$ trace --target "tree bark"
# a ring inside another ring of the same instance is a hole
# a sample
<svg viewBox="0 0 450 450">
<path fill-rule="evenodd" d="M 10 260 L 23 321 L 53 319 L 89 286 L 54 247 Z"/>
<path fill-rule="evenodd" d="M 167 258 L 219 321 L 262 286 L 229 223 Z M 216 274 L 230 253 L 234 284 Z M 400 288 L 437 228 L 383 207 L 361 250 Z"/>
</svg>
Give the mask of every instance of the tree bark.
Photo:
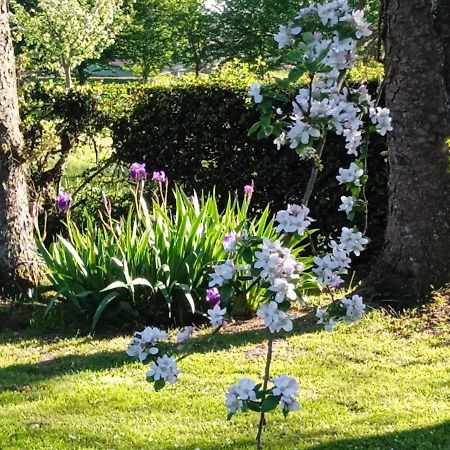
<svg viewBox="0 0 450 450">
<path fill-rule="evenodd" d="M 63 68 L 65 79 L 65 85 L 66 89 L 70 90 L 73 86 L 72 75 L 70 65 L 66 62 L 65 58 L 61 58 L 61 64 Z"/>
<path fill-rule="evenodd" d="M 386 103 L 391 112 L 394 129 L 388 136 L 389 172 L 389 207 L 384 249 L 381 259 L 380 284 L 391 297 L 407 304 L 423 300 L 432 287 L 437 287 L 450 279 L 450 193 L 448 151 L 445 141 L 450 132 L 446 108 L 444 80 L 442 71 L 443 57 L 441 46 L 433 23 L 432 0 L 389 0 L 387 6 L 385 47 L 386 53 L 385 67 L 386 77 Z"/>
<path fill-rule="evenodd" d="M 40 267 L 33 234 L 33 225 L 29 210 L 26 176 L 27 171 L 25 162 L 23 138 L 19 127 L 20 121 L 17 94 L 14 52 L 8 21 L 8 12 L 6 0 L 0 0 L 0 292 L 18 294 L 18 288 L 21 292 L 34 285 L 40 277 Z"/>
<path fill-rule="evenodd" d="M 443 54 L 443 72 L 446 94 L 448 121 L 450 124 L 450 0 L 437 0 L 435 6 L 435 19 L 437 34 L 439 38 Z"/>
</svg>

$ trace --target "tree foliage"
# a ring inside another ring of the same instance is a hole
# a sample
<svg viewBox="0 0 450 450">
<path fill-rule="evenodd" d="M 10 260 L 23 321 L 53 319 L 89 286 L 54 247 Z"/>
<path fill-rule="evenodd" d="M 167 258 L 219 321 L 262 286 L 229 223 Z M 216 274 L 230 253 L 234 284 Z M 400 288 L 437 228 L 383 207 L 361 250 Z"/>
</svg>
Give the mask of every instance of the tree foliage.
<svg viewBox="0 0 450 450">
<path fill-rule="evenodd" d="M 14 4 L 15 16 L 19 39 L 23 39 L 26 45 L 26 50 L 33 68 L 39 67 L 54 71 L 64 72 L 67 87 L 72 88 L 72 73 L 73 69 L 87 59 L 99 57 L 102 51 L 114 41 L 115 36 L 121 25 L 121 0 L 96 0 L 92 3 L 88 0 L 39 0 L 35 10 L 28 10 L 20 4 Z"/>
</svg>

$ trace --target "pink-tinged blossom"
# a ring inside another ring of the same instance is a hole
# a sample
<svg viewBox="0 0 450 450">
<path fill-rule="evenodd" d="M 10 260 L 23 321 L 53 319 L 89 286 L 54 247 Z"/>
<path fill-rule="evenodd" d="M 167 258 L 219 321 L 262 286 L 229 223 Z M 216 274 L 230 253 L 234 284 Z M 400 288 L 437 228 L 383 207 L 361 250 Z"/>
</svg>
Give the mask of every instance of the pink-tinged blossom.
<svg viewBox="0 0 450 450">
<path fill-rule="evenodd" d="M 129 171 L 129 175 L 131 179 L 135 182 L 142 181 L 140 180 L 145 180 L 147 177 L 147 172 L 145 167 L 145 163 L 133 163 L 130 168 Z"/>
<path fill-rule="evenodd" d="M 223 241 L 223 247 L 226 252 L 232 252 L 236 250 L 237 246 L 237 240 L 236 233 L 234 232 L 230 232 L 225 235 Z"/>
<path fill-rule="evenodd" d="M 213 287 L 206 290 L 206 302 L 212 307 L 213 307 L 220 304 L 221 302 L 221 298 L 219 290 L 217 288 Z"/>
<path fill-rule="evenodd" d="M 176 339 L 177 344 L 179 344 L 183 343 L 191 338 L 193 334 L 194 330 L 193 326 L 187 326 L 177 334 Z"/>
<path fill-rule="evenodd" d="M 164 171 L 154 171 L 152 176 L 152 180 L 161 183 L 167 183 L 168 181 L 168 179 Z"/>
<path fill-rule="evenodd" d="M 72 200 L 72 196 L 70 193 L 66 193 L 62 191 L 58 194 L 58 195 L 56 199 L 56 204 L 57 208 L 61 211 L 67 212 L 69 210 Z"/>
<path fill-rule="evenodd" d="M 245 185 L 244 188 L 244 193 L 249 195 L 253 194 L 254 190 L 254 188 L 253 184 L 251 185 Z"/>
</svg>

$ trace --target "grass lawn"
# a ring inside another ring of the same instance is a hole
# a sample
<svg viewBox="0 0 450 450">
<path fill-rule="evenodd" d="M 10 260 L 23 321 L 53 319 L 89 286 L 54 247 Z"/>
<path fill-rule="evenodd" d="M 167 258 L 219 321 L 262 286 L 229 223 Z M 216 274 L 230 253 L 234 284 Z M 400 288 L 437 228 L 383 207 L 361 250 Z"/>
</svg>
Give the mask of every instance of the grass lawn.
<svg viewBox="0 0 450 450">
<path fill-rule="evenodd" d="M 233 326 L 209 345 L 204 336 L 196 337 L 191 344 L 196 353 L 181 362 L 182 373 L 178 383 L 157 394 L 145 379 L 145 367 L 123 354 L 130 336 L 102 338 L 80 337 L 34 337 L 23 334 L 5 333 L 0 335 L 0 450 L 117 449 L 253 449 L 258 417 L 256 413 L 238 414 L 228 423 L 223 402 L 226 388 L 244 376 L 259 380 L 264 368 L 264 333 L 246 326 Z M 276 339 L 272 375 L 286 373 L 297 377 L 301 385 L 302 409 L 285 419 L 278 410 L 270 414 L 264 437 L 265 449 L 394 449 L 450 449 L 450 333 L 448 329 L 419 330 L 419 322 L 411 319 L 397 319 L 375 312 L 351 328 L 340 328 L 331 335 L 302 321 L 292 335 Z"/>
</svg>

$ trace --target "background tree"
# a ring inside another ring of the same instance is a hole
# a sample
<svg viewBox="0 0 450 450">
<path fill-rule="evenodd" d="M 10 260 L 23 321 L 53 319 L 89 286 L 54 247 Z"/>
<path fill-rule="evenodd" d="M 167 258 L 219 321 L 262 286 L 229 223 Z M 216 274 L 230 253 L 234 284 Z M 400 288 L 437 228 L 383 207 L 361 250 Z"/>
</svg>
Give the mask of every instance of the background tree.
<svg viewBox="0 0 450 450">
<path fill-rule="evenodd" d="M 147 80 L 150 74 L 160 70 L 171 61 L 174 49 L 174 35 L 171 20 L 176 2 L 172 0 L 136 0 L 132 5 L 130 9 L 130 20 L 119 36 L 114 47 L 114 52 L 121 58 L 125 59 L 127 63 L 137 65 L 144 80 Z"/>
<path fill-rule="evenodd" d="M 72 71 L 85 60 L 98 57 L 106 47 L 112 43 L 121 26 L 121 0 L 96 0 L 93 4 L 87 0 L 39 0 L 35 11 L 28 11 L 20 4 L 15 5 L 15 15 L 18 25 L 19 34 L 24 40 L 31 59 L 30 65 L 34 68 L 39 67 L 64 72 L 66 88 L 72 88 Z"/>
<path fill-rule="evenodd" d="M 438 284 L 449 280 L 450 270 L 450 201 L 448 149 L 445 143 L 450 131 L 446 108 L 443 70 L 444 60 L 439 39 L 434 26 L 432 11 L 432 0 L 413 2 L 409 0 L 388 0 L 386 12 L 385 61 L 386 83 L 386 104 L 390 108 L 393 119 L 394 131 L 388 135 L 389 161 L 389 208 L 384 250 L 381 260 L 382 269 L 381 284 L 383 289 L 388 284 L 393 296 L 416 302 L 429 290 L 431 284 Z"/>
<path fill-rule="evenodd" d="M 237 59 L 253 65 L 257 60 L 267 62 L 269 58 L 277 56 L 277 46 L 273 36 L 278 30 L 280 24 L 288 22 L 302 6 L 308 5 L 309 1 L 289 0 L 223 0 L 223 11 L 220 17 L 222 42 L 221 55 L 226 59 Z"/>
<path fill-rule="evenodd" d="M 176 2 L 173 18 L 173 28 L 176 38 L 174 41 L 176 45 L 174 53 L 174 61 L 182 63 L 194 68 L 196 75 L 209 63 L 211 63 L 218 55 L 218 50 L 224 42 L 220 43 L 219 26 L 220 13 L 218 10 L 205 8 L 203 0 L 183 0 Z"/>
<path fill-rule="evenodd" d="M 39 260 L 36 251 L 33 233 L 33 225 L 29 210 L 26 179 L 26 167 L 23 140 L 19 127 L 19 113 L 16 84 L 15 63 L 12 40 L 8 20 L 7 0 L 0 0 L 0 287 L 11 292 L 15 289 L 19 288 L 23 290 L 35 284 L 40 274 Z"/>
</svg>

